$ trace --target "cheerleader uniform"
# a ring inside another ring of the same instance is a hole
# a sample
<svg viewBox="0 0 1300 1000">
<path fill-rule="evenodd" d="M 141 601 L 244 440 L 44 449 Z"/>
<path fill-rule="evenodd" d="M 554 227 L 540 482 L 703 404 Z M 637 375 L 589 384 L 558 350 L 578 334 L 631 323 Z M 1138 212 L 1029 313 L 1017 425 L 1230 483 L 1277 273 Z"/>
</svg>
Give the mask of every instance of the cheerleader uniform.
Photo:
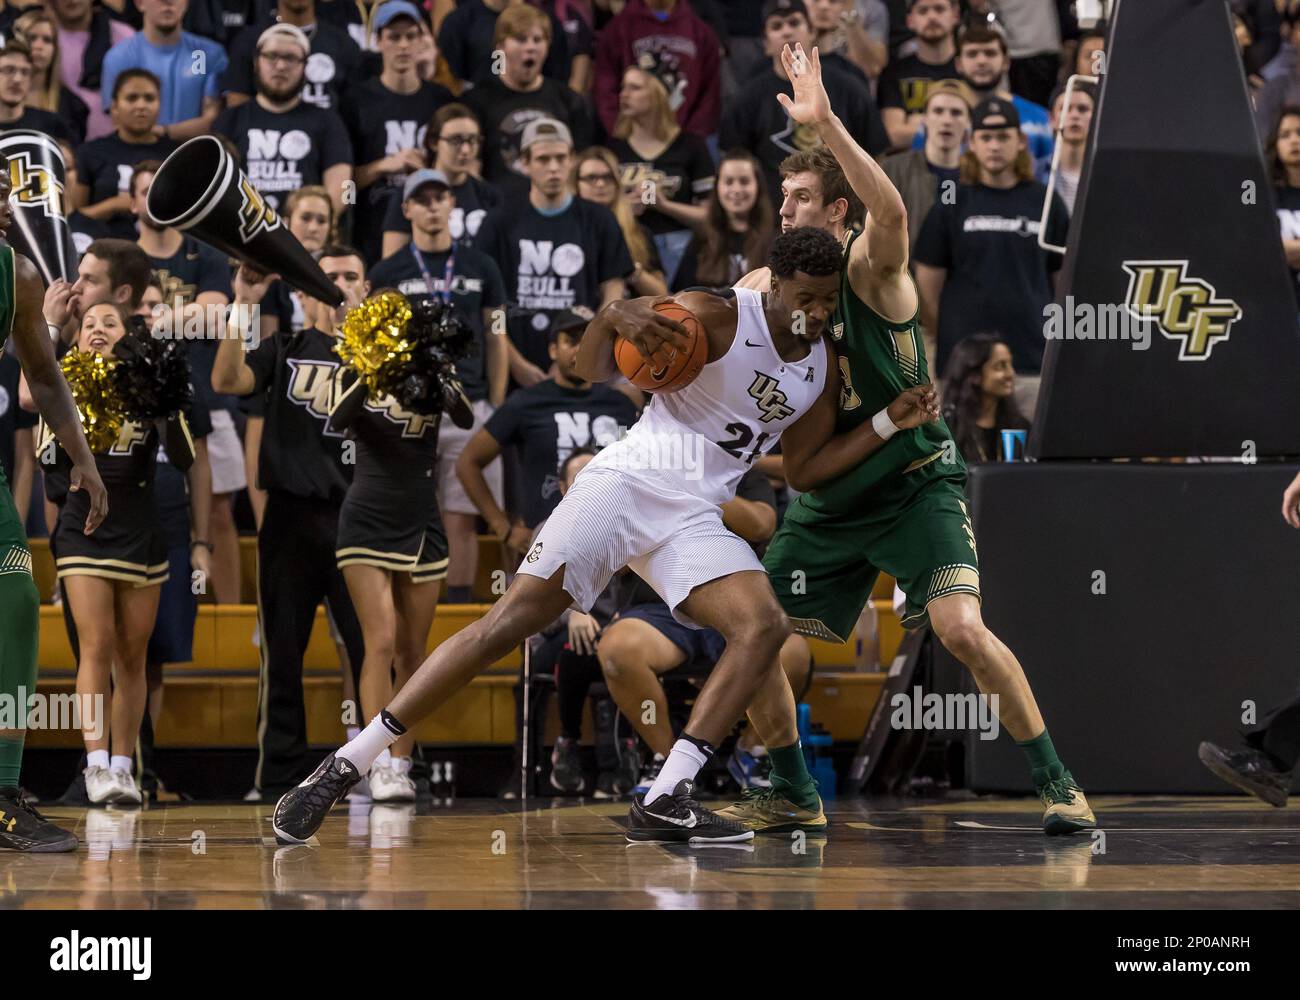
<svg viewBox="0 0 1300 1000">
<path fill-rule="evenodd" d="M 137 587 L 160 585 L 169 578 L 166 540 L 155 515 L 154 484 L 160 435 L 156 420 L 142 423 L 126 421 L 115 443 L 106 451 L 95 453 L 96 466 L 107 492 L 108 515 L 92 535 L 83 534 L 90 503 L 87 491 L 69 491 L 72 461 L 43 426 L 39 455 L 53 455 L 52 467 L 44 464 L 47 496 L 60 508 L 54 532 L 57 577 L 90 576 L 130 583 Z M 178 467 L 188 468 L 194 457 L 193 442 L 184 416 L 179 413 L 166 421 L 166 448 Z"/>
<path fill-rule="evenodd" d="M 366 565 L 409 574 L 416 584 L 445 579 L 448 565 L 448 546 L 437 501 L 437 453 L 439 416 L 426 416 L 403 409 L 391 395 L 370 403 L 365 385 L 350 372 L 344 378 L 352 380 L 331 412 L 330 427 L 337 432 L 346 431 L 356 440 L 356 460 L 353 478 L 340 511 L 336 551 L 337 566 Z"/>
</svg>

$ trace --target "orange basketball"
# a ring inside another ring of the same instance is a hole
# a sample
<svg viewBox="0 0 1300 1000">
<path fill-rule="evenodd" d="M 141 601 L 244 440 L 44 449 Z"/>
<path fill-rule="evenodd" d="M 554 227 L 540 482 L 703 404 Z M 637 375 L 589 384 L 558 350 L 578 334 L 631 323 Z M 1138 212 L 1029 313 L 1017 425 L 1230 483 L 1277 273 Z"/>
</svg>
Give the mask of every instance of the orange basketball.
<svg viewBox="0 0 1300 1000">
<path fill-rule="evenodd" d="M 632 343 L 620 337 L 616 339 L 614 347 L 615 359 L 621 372 L 637 387 L 649 392 L 668 393 L 677 391 L 689 384 L 699 375 L 708 360 L 708 340 L 702 324 L 692 312 L 676 302 L 667 302 L 655 305 L 654 310 L 685 326 L 690 342 L 689 351 L 671 349 L 672 357 L 664 368 L 657 370 L 646 360 Z"/>
</svg>

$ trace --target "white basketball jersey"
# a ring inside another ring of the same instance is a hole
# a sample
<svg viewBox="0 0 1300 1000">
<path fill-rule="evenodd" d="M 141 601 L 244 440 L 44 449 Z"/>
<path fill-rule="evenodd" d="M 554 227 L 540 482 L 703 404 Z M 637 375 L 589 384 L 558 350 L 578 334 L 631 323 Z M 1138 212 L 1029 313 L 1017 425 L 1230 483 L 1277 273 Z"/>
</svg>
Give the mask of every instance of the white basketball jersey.
<svg viewBox="0 0 1300 1000">
<path fill-rule="evenodd" d="M 602 450 L 586 468 L 612 468 L 652 479 L 664 492 L 682 492 L 719 505 L 733 499 L 740 479 L 759 456 L 772 450 L 784 430 L 808 410 L 821 393 L 827 374 L 827 348 L 819 339 L 801 361 L 784 361 L 775 349 L 764 317 L 761 292 L 736 288 L 738 319 L 734 339 L 726 355 L 707 364 L 693 382 L 677 392 L 652 395 L 649 405 L 623 438 Z"/>
</svg>

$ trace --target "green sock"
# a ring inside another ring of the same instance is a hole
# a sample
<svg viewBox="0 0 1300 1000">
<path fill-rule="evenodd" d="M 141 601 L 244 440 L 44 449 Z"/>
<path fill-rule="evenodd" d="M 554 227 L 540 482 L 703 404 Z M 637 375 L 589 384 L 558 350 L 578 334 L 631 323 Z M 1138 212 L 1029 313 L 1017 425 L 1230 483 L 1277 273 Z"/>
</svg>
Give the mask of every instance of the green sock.
<svg viewBox="0 0 1300 1000">
<path fill-rule="evenodd" d="M 770 776 L 774 788 L 790 801 L 802 808 L 814 809 L 819 800 L 815 782 L 807 770 L 805 758 L 800 744 L 797 740 L 792 746 L 777 748 L 768 747 L 768 755 L 772 766 Z"/>
<path fill-rule="evenodd" d="M 1031 771 L 1031 778 L 1036 788 L 1065 776 L 1067 772 L 1057 755 L 1051 739 L 1046 729 L 1036 737 L 1026 741 L 1017 741 L 1017 745 L 1024 751 Z"/>
<path fill-rule="evenodd" d="M 0 645 L 0 695 L 6 696 L 16 712 L 27 712 L 27 696 L 34 694 L 37 672 L 37 648 L 39 629 L 39 594 L 30 573 L 0 573 L 0 618 L 6 633 Z M 18 786 L 24 745 L 25 728 L 0 734 L 0 786 Z"/>
</svg>

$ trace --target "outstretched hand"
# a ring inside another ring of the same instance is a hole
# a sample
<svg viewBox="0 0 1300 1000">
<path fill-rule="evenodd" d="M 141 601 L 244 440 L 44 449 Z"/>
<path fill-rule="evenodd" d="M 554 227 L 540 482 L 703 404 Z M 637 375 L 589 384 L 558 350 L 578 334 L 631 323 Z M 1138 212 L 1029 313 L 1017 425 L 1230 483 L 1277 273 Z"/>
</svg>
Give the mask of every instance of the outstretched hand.
<svg viewBox="0 0 1300 1000">
<path fill-rule="evenodd" d="M 818 48 L 813 47 L 810 58 L 799 43 L 793 51 L 787 44 L 782 50 L 781 59 L 793 91 L 793 98 L 778 93 L 777 99 L 792 119 L 801 124 L 819 124 L 830 120 L 832 112 L 828 95 L 823 84 Z"/>
<path fill-rule="evenodd" d="M 926 384 L 905 389 L 888 407 L 887 414 L 890 420 L 901 430 L 910 429 L 939 419 L 940 412 L 937 394 L 932 384 Z"/>
</svg>

